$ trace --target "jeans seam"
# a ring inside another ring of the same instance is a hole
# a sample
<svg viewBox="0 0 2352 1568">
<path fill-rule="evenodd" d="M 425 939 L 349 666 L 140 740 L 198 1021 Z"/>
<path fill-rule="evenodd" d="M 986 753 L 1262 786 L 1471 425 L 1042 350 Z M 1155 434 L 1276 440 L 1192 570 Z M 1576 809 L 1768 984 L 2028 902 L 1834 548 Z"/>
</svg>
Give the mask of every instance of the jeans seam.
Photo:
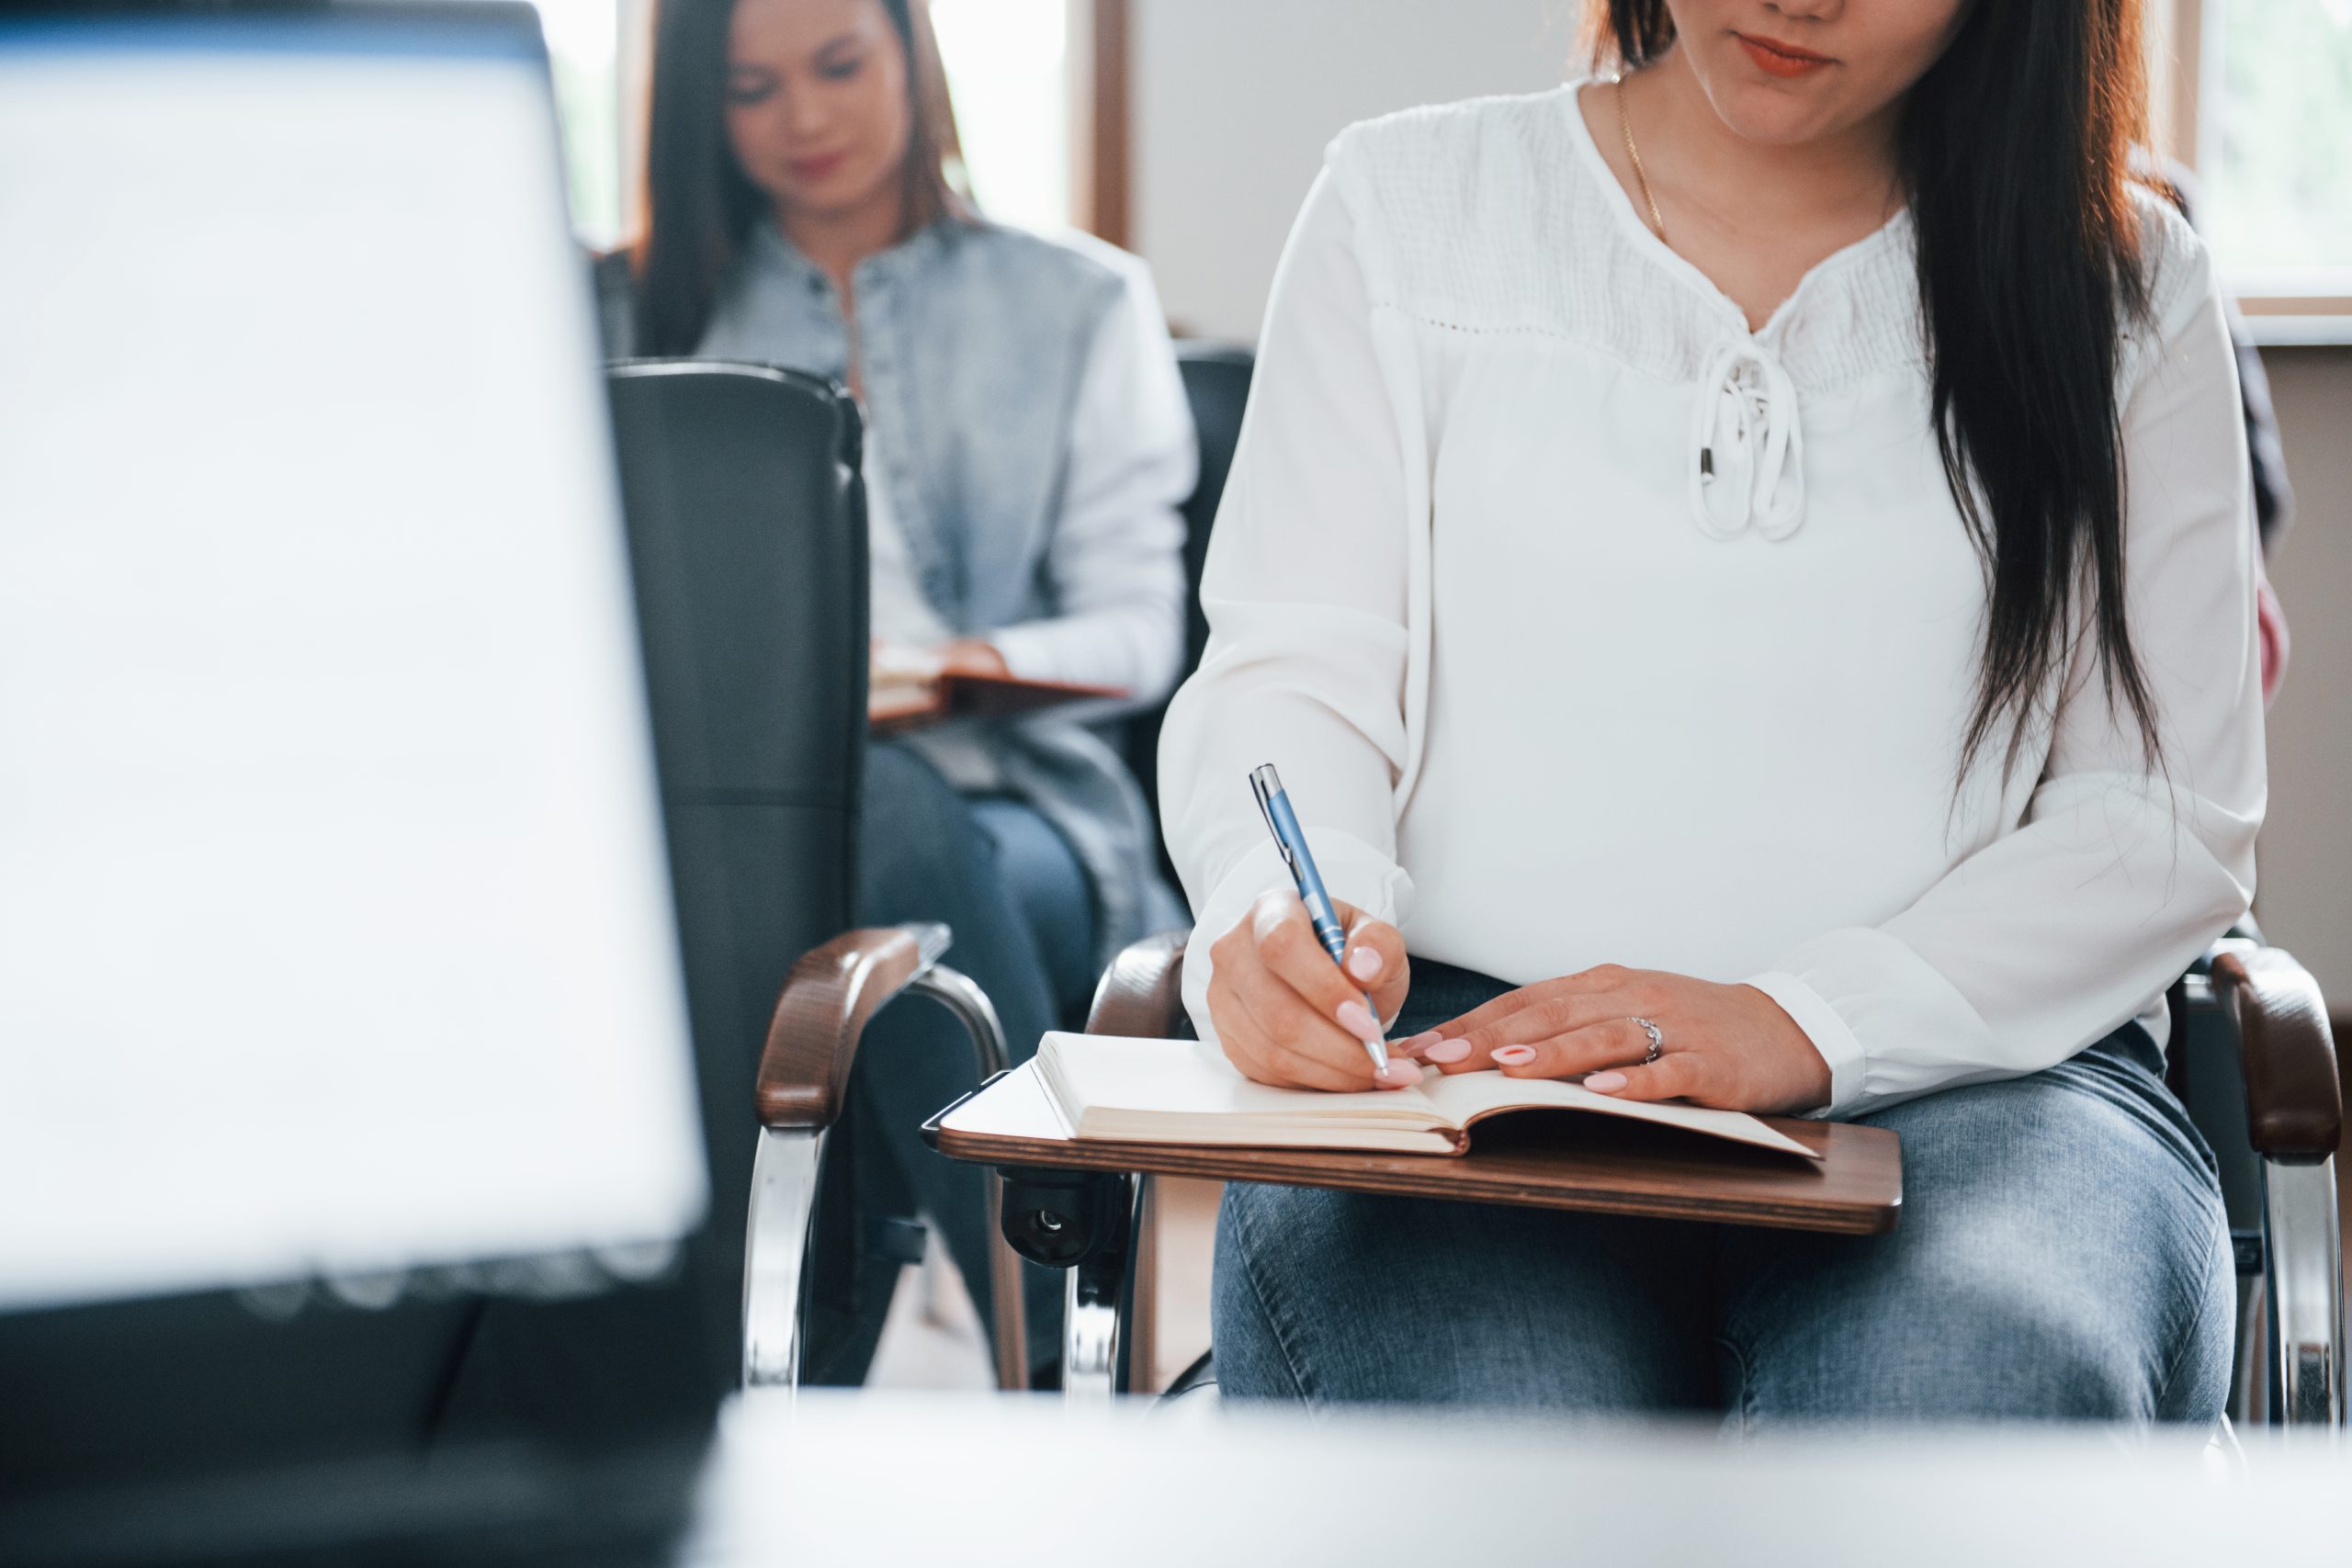
<svg viewBox="0 0 2352 1568">
<path fill-rule="evenodd" d="M 2162 1420 L 2172 1385 L 2190 1348 L 2194 1345 L 2211 1305 L 2210 1290 L 2201 1295 L 2180 1339 L 2156 1386 L 2154 1417 Z M 2220 1244 L 2220 1233 L 2209 1229 L 2208 1243 L 2198 1270 L 2199 1279 L 2209 1276 Z"/>
<path fill-rule="evenodd" d="M 1306 1384 L 1302 1370 L 1261 1280 L 1253 1260 L 1253 1247 L 1250 1234 L 1251 1224 L 1239 1202 L 1234 1206 L 1237 1249 L 1244 1279 L 1272 1337 L 1285 1373 L 1300 1404 L 1311 1409 L 1313 1402 Z"/>
</svg>

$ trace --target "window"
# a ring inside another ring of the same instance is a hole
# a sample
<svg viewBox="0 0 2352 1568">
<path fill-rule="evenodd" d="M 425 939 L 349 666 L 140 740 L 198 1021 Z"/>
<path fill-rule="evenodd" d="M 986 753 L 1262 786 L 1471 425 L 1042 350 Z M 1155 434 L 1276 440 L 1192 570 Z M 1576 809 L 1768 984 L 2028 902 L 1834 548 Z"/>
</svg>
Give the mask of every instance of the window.
<svg viewBox="0 0 2352 1568">
<path fill-rule="evenodd" d="M 984 211 L 996 220 L 1023 228 L 1047 231 L 1069 227 L 1072 220 L 1069 0 L 932 0 L 932 16 L 949 80 L 974 196 Z"/>
<path fill-rule="evenodd" d="M 1080 223 L 1119 237 L 1102 181 L 1124 167 L 1123 141 L 1105 153 L 1092 139 L 1125 131 L 1115 120 L 1093 127 L 1085 112 L 1102 62 L 1090 52 L 1100 42 L 1123 51 L 1125 0 L 931 0 L 932 14 L 958 118 L 967 175 L 978 202 L 989 216 L 1020 227 L 1050 231 Z M 585 243 L 603 249 L 619 242 L 636 222 L 627 170 L 642 127 L 654 0 L 531 0 L 539 14 L 552 62 L 575 226 Z M 1092 184 L 1081 192 L 1080 170 Z"/>
<path fill-rule="evenodd" d="M 2196 162 L 2207 194 L 2204 220 L 2217 260 L 2238 288 L 2265 294 L 2352 293 L 2352 0 L 2205 0 L 2205 39 Z"/>
<path fill-rule="evenodd" d="M 624 233 L 621 116 L 621 50 L 623 0 L 534 0 L 548 48 L 562 131 L 574 227 L 584 243 L 601 249 L 616 243 Z"/>
<path fill-rule="evenodd" d="M 2156 9 L 2155 68 L 2160 142 L 2195 171 L 2202 197 L 2199 220 L 2226 285 L 2254 318 L 2257 338 L 2289 339 L 2264 317 L 2338 318 L 2333 338 L 2352 323 L 2352 162 L 2344 152 L 2352 146 L 2352 0 L 2173 0 Z"/>
</svg>

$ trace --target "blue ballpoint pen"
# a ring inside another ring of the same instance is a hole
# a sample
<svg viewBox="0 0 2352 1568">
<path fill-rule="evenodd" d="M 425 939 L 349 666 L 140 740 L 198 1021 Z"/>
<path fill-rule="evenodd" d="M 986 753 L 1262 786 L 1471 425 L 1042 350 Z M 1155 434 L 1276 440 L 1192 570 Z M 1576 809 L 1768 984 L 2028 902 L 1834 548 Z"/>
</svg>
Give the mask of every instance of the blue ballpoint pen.
<svg viewBox="0 0 2352 1568">
<path fill-rule="evenodd" d="M 1252 792 L 1309 914 L 1314 931 L 1335 963 L 1343 967 L 1347 939 L 1276 771 L 1271 763 L 1255 768 L 1249 776 Z M 1379 1077 L 1386 1077 L 1390 1061 L 1384 1044 L 1374 1040 L 1363 1042 Z M 1366 1012 L 1377 1022 L 1380 1016 L 1368 993 L 1362 994 Z"/>
</svg>

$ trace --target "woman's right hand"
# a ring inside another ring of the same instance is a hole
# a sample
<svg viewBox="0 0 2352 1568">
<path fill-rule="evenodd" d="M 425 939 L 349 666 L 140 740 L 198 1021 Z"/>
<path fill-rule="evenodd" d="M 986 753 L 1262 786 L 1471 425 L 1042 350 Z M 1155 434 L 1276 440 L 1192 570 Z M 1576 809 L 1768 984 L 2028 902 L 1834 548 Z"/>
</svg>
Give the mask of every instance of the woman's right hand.
<svg viewBox="0 0 2352 1568">
<path fill-rule="evenodd" d="M 1407 1088 L 1420 1081 L 1421 1068 L 1393 1050 L 1387 1077 L 1376 1079 L 1365 1043 L 1382 1038 L 1381 1020 L 1394 1018 L 1408 989 L 1409 965 L 1400 933 L 1394 926 L 1335 900 L 1333 908 L 1348 935 L 1344 974 L 1317 938 L 1304 904 L 1295 892 L 1274 890 L 1259 897 L 1247 915 L 1211 946 L 1213 967 L 1207 998 L 1211 1021 L 1229 1061 L 1249 1078 L 1272 1086 L 1343 1091 Z M 1365 1011 L 1363 997 L 1368 991 L 1378 1011 L 1376 1018 Z"/>
</svg>

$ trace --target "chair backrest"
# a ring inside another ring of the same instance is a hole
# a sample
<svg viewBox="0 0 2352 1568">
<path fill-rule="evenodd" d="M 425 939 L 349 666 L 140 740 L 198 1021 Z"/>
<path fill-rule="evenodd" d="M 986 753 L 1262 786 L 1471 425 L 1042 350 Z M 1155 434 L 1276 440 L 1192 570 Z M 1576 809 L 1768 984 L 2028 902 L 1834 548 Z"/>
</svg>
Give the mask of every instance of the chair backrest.
<svg viewBox="0 0 2352 1568">
<path fill-rule="evenodd" d="M 1254 370 L 1254 351 L 1244 345 L 1188 342 L 1179 345 L 1178 357 L 1199 443 L 1200 465 L 1195 490 L 1183 507 L 1186 528 L 1185 559 L 1190 591 L 1185 669 L 1187 674 L 1198 664 L 1207 639 L 1207 625 L 1200 605 L 1199 591 L 1207 546 L 1238 446 Z"/>
<path fill-rule="evenodd" d="M 2261 1233 L 2261 1159 L 2248 1138 L 2244 1076 L 2236 1023 L 2213 990 L 2209 952 L 2168 991 L 2172 1034 L 2165 1052 L 2167 1080 L 2215 1156 L 2228 1221 L 2239 1252 Z"/>
<path fill-rule="evenodd" d="M 1207 641 L 1207 626 L 1200 601 L 1200 587 L 1206 549 L 1238 440 L 1254 367 L 1254 354 L 1248 346 L 1185 341 L 1176 350 L 1199 443 L 1199 477 L 1194 490 L 1182 510 L 1186 524 L 1185 559 L 1188 584 L 1186 647 L 1183 671 L 1187 676 L 1198 664 Z M 1127 722 L 1124 753 L 1156 816 L 1159 739 L 1165 707 L 1136 716 Z M 1174 879 L 1162 850 L 1163 870 Z"/>
<path fill-rule="evenodd" d="M 763 367 L 648 360 L 614 367 L 610 384 L 709 1162 L 711 1211 L 688 1258 L 713 1388 L 731 1387 L 738 1374 L 743 1237 L 754 1146 L 752 1093 L 771 1011 L 793 962 L 852 924 L 858 798 L 866 725 L 867 560 L 857 411 L 845 392 L 815 378 Z"/>
</svg>

